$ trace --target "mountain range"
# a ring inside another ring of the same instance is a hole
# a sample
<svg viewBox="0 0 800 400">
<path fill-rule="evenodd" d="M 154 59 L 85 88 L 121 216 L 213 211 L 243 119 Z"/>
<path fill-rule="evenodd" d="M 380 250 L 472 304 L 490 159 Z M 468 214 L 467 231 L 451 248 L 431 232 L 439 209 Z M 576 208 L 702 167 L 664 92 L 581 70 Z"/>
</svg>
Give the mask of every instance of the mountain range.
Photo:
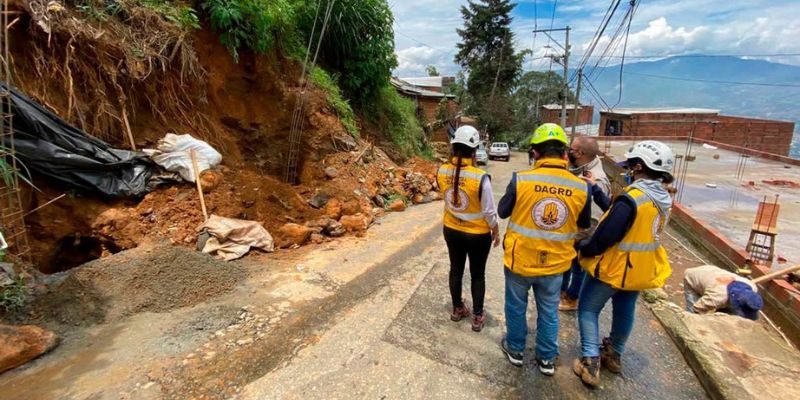
<svg viewBox="0 0 800 400">
<path fill-rule="evenodd" d="M 800 66 L 788 65 L 761 60 L 724 56 L 689 55 L 672 57 L 654 61 L 625 63 L 622 84 L 622 92 L 620 100 L 620 86 L 619 65 L 584 69 L 584 73 L 605 102 L 614 107 L 692 107 L 719 109 L 722 114 L 792 121 L 796 122 L 794 139 L 791 156 L 800 159 Z M 603 104 L 586 91 L 582 91 L 583 102 L 589 100 L 597 106 Z"/>
</svg>

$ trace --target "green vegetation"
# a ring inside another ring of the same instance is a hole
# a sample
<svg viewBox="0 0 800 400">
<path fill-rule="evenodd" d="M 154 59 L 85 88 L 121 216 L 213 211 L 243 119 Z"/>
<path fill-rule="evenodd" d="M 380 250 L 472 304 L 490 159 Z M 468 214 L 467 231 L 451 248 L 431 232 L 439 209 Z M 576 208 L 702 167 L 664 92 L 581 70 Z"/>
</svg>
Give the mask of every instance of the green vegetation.
<svg viewBox="0 0 800 400">
<path fill-rule="evenodd" d="M 510 99 L 512 110 L 512 122 L 509 130 L 504 133 L 504 140 L 513 143 L 520 143 L 530 136 L 535 129 L 541 122 L 539 113 L 541 105 L 550 104 L 561 104 L 563 96 L 564 80 L 562 76 L 552 71 L 528 71 L 518 81 Z M 575 99 L 574 93 L 569 91 L 567 103 L 573 103 Z"/>
<path fill-rule="evenodd" d="M 416 116 L 415 104 L 410 100 L 401 96 L 392 86 L 386 85 L 380 91 L 375 101 L 366 108 L 367 113 L 382 132 L 383 136 L 388 138 L 397 145 L 401 156 L 405 158 L 424 152 L 428 146 L 425 142 L 425 134 Z"/>
<path fill-rule="evenodd" d="M 524 54 L 516 51 L 514 47 L 514 35 L 510 27 L 512 20 L 510 14 L 516 5 L 507 0 L 470 0 L 467 6 L 462 6 L 461 11 L 465 28 L 457 30 L 462 40 L 457 44 L 458 52 L 454 60 L 469 74 L 466 87 L 474 102 L 472 110 L 488 128 L 489 132 L 494 134 L 509 130 L 512 117 L 512 111 L 509 100 L 516 81 L 521 71 L 521 64 Z"/>
<path fill-rule="evenodd" d="M 343 98 L 340 89 L 336 82 L 329 74 L 319 67 L 315 67 L 309 75 L 309 81 L 319 88 L 327 92 L 327 99 L 339 118 L 341 122 L 350 135 L 355 138 L 359 137 L 359 130 L 354 113 L 348 101 Z"/>
<path fill-rule="evenodd" d="M 226 46 L 234 58 L 238 61 L 240 49 L 247 48 L 259 53 L 265 53 L 275 43 L 277 38 L 291 29 L 295 21 L 296 2 L 288 0 L 201 0 L 201 7 L 207 14 L 213 29 L 219 32 L 222 44 Z"/>
<path fill-rule="evenodd" d="M 307 44 L 311 43 L 312 56 L 318 43 L 321 43 L 317 66 L 310 70 L 308 79 L 318 88 L 327 92 L 329 102 L 347 131 L 356 138 L 360 135 L 354 109 L 381 129 L 380 135 L 396 143 L 403 158 L 426 151 L 424 132 L 417 119 L 415 106 L 411 101 L 401 97 L 390 84 L 391 71 L 398 65 L 394 50 L 393 15 L 387 0 L 330 1 L 324 0 L 179 0 L 70 0 L 89 19 L 100 21 L 116 18 L 123 22 L 131 17 L 130 9 L 136 6 L 149 9 L 162 16 L 164 20 L 186 31 L 198 30 L 202 26 L 201 19 L 219 35 L 219 39 L 237 62 L 243 52 L 264 54 L 277 49 L 285 56 L 300 61 L 306 58 Z M 333 4 L 324 35 L 319 39 L 328 4 Z"/>
<path fill-rule="evenodd" d="M 371 102 L 388 84 L 392 71 L 397 65 L 394 49 L 393 15 L 386 0 L 360 0 L 358 1 L 337 1 L 334 5 L 327 30 L 323 38 L 319 63 L 328 70 L 340 76 L 340 84 L 344 92 L 350 100 L 361 105 Z M 314 20 L 315 2 L 311 2 L 305 7 L 300 29 L 306 41 Z M 323 15 L 322 9 L 317 22 L 317 29 L 322 25 Z"/>
<path fill-rule="evenodd" d="M 23 278 L 19 276 L 12 283 L 2 287 L 0 287 L 0 307 L 2 307 L 6 313 L 16 311 L 23 307 L 28 294 L 28 289 Z"/>
<path fill-rule="evenodd" d="M 138 0 L 141 5 L 151 9 L 163 15 L 165 19 L 174 23 L 185 30 L 197 30 L 201 28 L 200 22 L 196 12 L 189 2 L 184 3 L 167 0 Z M 118 3 L 112 1 L 105 4 L 116 4 L 122 7 Z"/>
</svg>

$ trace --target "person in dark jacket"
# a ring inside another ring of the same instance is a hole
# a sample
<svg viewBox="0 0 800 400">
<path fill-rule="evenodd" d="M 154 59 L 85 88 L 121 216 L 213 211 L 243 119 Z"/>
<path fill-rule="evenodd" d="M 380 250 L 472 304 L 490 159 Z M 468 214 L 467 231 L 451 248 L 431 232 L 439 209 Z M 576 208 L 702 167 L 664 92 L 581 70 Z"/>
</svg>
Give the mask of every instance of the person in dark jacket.
<svg viewBox="0 0 800 400">
<path fill-rule="evenodd" d="M 633 181 L 614 201 L 591 237 L 581 241 L 578 245 L 582 266 L 587 273 L 579 299 L 578 316 L 581 339 L 581 358 L 573 362 L 573 370 L 586 385 L 596 388 L 600 382 L 599 370 L 602 365 L 613 373 L 621 372 L 621 359 L 628 338 L 633 329 L 636 301 L 640 290 L 663 286 L 671 271 L 666 252 L 660 244 L 660 236 L 668 220 L 673 201 L 664 184 L 673 181 L 672 173 L 675 160 L 672 150 L 663 143 L 655 141 L 643 141 L 636 144 L 625 154 L 626 160 L 621 166 L 625 167 Z M 599 314 L 610 299 L 613 305 L 611 333 L 601 343 L 599 333 Z"/>
</svg>

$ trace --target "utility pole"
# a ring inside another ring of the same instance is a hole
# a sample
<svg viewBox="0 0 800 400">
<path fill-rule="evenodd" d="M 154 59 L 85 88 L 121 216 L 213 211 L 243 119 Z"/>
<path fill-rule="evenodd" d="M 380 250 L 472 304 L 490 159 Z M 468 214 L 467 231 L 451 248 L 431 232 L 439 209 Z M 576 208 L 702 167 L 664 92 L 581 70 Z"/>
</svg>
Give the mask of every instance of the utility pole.
<svg viewBox="0 0 800 400">
<path fill-rule="evenodd" d="M 577 69 L 577 78 L 576 95 L 574 103 L 573 114 L 573 121 L 571 129 L 571 136 L 570 140 L 573 140 L 576 134 L 576 126 L 578 122 L 578 116 L 580 105 L 580 95 L 582 79 L 582 68 Z"/>
<path fill-rule="evenodd" d="M 562 105 L 560 122 L 562 127 L 566 126 L 566 117 L 567 101 L 569 89 L 568 84 L 568 63 L 570 47 L 569 42 L 569 33 L 571 27 L 567 26 L 564 28 L 542 29 L 533 30 L 532 33 L 543 33 L 549 37 L 553 42 L 563 50 L 563 56 L 550 55 L 553 61 L 563 66 L 563 79 L 564 81 Z M 550 32 L 555 32 L 558 31 L 565 31 L 565 45 L 563 46 L 550 35 Z"/>
<path fill-rule="evenodd" d="M 566 126 L 566 110 L 568 98 L 569 89 L 568 80 L 568 62 L 570 49 L 569 40 L 569 33 L 570 29 L 567 25 L 565 33 L 565 46 L 563 60 L 563 80 L 564 78 L 563 98 L 561 114 L 561 126 L 564 127 Z M 574 132 L 574 126 L 573 129 Z"/>
</svg>

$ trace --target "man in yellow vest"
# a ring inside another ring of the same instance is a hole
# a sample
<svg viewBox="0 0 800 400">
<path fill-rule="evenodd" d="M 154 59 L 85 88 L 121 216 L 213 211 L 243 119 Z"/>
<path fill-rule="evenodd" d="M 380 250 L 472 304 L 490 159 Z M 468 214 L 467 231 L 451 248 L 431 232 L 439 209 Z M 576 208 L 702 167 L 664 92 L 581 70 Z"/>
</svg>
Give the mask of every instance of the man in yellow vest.
<svg viewBox="0 0 800 400">
<path fill-rule="evenodd" d="M 504 241 L 506 338 L 502 341 L 502 348 L 512 365 L 521 366 L 528 331 L 526 313 L 528 302 L 528 293 L 532 288 L 537 310 L 536 339 L 535 356 L 540 372 L 551 377 L 555 372 L 555 360 L 558 355 L 558 307 L 563 273 L 570 268 L 571 263 L 577 254 L 574 248 L 574 239 L 579 230 L 591 227 L 591 204 L 589 183 L 569 172 L 567 158 L 568 140 L 562 128 L 556 124 L 546 123 L 537 128 L 530 141 L 535 161 L 533 169 L 514 173 L 505 193 L 499 203 L 498 214 L 501 218 L 510 218 Z"/>
<path fill-rule="evenodd" d="M 671 183 L 675 159 L 672 151 L 666 144 L 656 141 L 643 141 L 635 144 L 625 155 L 626 161 L 619 164 L 628 170 L 627 176 L 633 181 L 613 202 L 610 209 L 605 213 L 592 237 L 581 241 L 578 245 L 580 253 L 580 262 L 587 274 L 579 299 L 578 316 L 581 338 L 581 358 L 573 362 L 573 370 L 584 383 L 596 388 L 600 382 L 599 370 L 601 365 L 613 373 L 621 373 L 621 356 L 633 327 L 636 301 L 640 290 L 662 287 L 672 272 L 666 252 L 659 242 L 659 237 L 668 221 L 672 204 L 672 199 L 665 185 Z M 601 342 L 599 338 L 599 315 L 608 300 L 612 300 L 613 309 L 610 335 Z"/>
</svg>

